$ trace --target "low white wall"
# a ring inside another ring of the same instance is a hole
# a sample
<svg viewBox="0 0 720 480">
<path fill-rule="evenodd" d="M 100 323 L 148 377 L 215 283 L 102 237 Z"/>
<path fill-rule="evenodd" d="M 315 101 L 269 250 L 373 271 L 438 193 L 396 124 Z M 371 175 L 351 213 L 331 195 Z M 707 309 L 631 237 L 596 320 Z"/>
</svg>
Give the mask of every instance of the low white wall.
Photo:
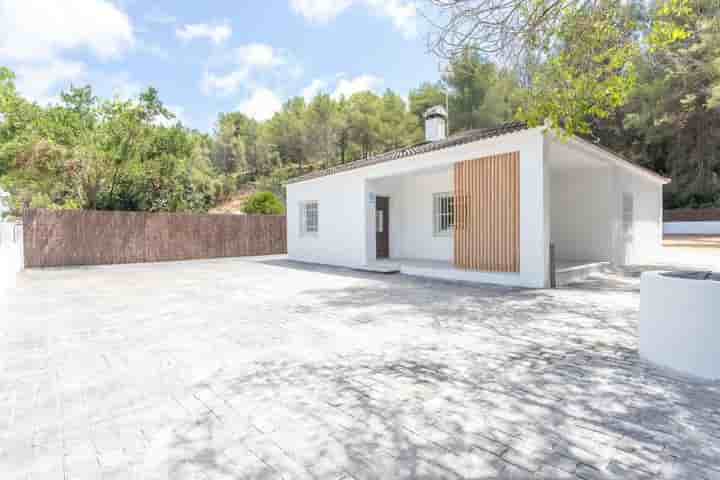
<svg viewBox="0 0 720 480">
<path fill-rule="evenodd" d="M 5 289 L 15 286 L 17 275 L 24 267 L 23 248 L 22 226 L 14 223 L 0 223 L 0 297 Z"/>
<path fill-rule="evenodd" d="M 664 234 L 690 235 L 720 235 L 720 221 L 695 221 L 691 222 L 664 222 Z"/>
<path fill-rule="evenodd" d="M 640 355 L 651 362 L 688 374 L 714 380 L 720 379 L 720 322 L 717 317 L 720 310 L 720 282 L 703 280 L 681 279 L 664 276 L 658 272 L 645 272 L 641 279 L 641 294 L 639 339 Z"/>
</svg>

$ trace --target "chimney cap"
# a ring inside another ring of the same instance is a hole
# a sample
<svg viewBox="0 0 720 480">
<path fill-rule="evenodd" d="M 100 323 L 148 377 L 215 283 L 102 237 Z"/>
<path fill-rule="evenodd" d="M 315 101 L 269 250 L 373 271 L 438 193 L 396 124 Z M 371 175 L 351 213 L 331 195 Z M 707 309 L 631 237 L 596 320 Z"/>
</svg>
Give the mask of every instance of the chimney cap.
<svg viewBox="0 0 720 480">
<path fill-rule="evenodd" d="M 448 114 L 444 106 L 438 105 L 430 108 L 424 113 L 424 117 L 426 120 L 432 118 L 436 117 L 440 117 L 444 119 L 448 119 Z"/>
</svg>

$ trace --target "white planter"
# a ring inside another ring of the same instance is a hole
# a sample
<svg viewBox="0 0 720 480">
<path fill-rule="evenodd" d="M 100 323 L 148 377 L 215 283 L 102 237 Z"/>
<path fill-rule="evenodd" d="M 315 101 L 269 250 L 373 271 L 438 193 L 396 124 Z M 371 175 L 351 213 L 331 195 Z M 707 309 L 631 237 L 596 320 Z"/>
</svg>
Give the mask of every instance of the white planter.
<svg viewBox="0 0 720 480">
<path fill-rule="evenodd" d="M 674 277 L 662 272 L 645 272 L 641 279 L 640 336 L 640 355 L 647 360 L 683 373 L 712 380 L 720 379 L 720 281 L 691 279 Z"/>
</svg>

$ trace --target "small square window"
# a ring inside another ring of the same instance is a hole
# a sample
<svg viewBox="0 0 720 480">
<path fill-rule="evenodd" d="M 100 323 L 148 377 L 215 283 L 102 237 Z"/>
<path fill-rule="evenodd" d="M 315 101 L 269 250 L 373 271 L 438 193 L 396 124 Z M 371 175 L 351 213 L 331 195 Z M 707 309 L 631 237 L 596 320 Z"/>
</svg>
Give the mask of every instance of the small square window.
<svg viewBox="0 0 720 480">
<path fill-rule="evenodd" d="M 434 234 L 438 236 L 451 235 L 454 229 L 455 223 L 455 201 L 452 193 L 438 193 L 433 196 L 433 214 Z"/>
<path fill-rule="evenodd" d="M 319 215 L 318 202 L 314 201 L 301 203 L 301 234 L 317 234 L 319 231 Z"/>
</svg>

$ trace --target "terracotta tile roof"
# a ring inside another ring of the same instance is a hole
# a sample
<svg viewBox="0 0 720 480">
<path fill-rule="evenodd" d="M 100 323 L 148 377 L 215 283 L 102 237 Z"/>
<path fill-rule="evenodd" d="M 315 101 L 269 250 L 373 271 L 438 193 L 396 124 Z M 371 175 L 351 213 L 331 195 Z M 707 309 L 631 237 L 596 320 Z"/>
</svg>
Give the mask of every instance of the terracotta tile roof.
<svg viewBox="0 0 720 480">
<path fill-rule="evenodd" d="M 382 163 L 408 157 L 453 147 L 481 140 L 499 136 L 527 129 L 526 123 L 521 122 L 510 122 L 496 127 L 472 130 L 459 133 L 442 140 L 434 142 L 424 142 L 412 146 L 394 150 L 355 161 L 308 173 L 304 175 L 288 180 L 288 184 L 295 183 Z"/>
</svg>

